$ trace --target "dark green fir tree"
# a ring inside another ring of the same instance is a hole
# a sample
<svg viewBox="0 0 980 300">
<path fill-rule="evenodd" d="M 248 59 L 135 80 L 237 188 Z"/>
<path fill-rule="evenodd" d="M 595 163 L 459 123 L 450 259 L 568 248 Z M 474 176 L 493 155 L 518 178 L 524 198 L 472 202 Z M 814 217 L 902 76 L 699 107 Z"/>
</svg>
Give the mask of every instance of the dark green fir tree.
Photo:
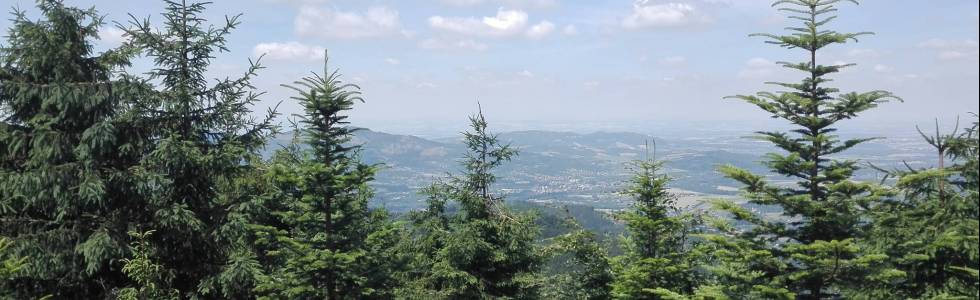
<svg viewBox="0 0 980 300">
<path fill-rule="evenodd" d="M 264 119 L 255 119 L 251 110 L 261 94 L 250 84 L 261 67 L 252 61 L 241 77 L 210 80 L 206 77 L 215 55 L 229 51 L 226 46 L 228 36 L 239 23 L 237 16 L 225 18 L 225 23 L 215 26 L 211 25 L 202 17 L 207 3 L 188 3 L 184 1 L 165 1 L 164 22 L 160 25 L 152 25 L 149 19 L 133 19 L 125 31 L 130 38 L 129 43 L 141 50 L 141 54 L 153 61 L 154 67 L 145 74 L 147 82 L 155 84 L 146 97 L 134 109 L 140 113 L 139 128 L 147 128 L 154 144 L 146 150 L 138 166 L 133 169 L 139 183 L 136 187 L 144 198 L 130 200 L 141 202 L 141 209 L 128 217 L 137 232 L 154 231 L 148 242 L 159 255 L 156 263 L 173 273 L 172 287 L 185 297 L 247 298 L 261 270 L 248 244 L 248 213 L 258 195 L 243 191 L 259 159 L 258 152 L 275 128 L 270 122 L 276 114 L 272 108 Z"/>
<path fill-rule="evenodd" d="M 691 237 L 695 218 L 689 214 L 681 214 L 677 209 L 676 197 L 668 191 L 669 177 L 661 170 L 664 163 L 650 159 L 633 162 L 631 167 L 633 175 L 624 194 L 633 198 L 633 206 L 619 216 L 626 224 L 627 233 L 623 241 L 624 255 L 616 258 L 614 264 L 616 279 L 612 286 L 615 299 L 660 299 L 665 291 L 684 292 L 691 292 L 696 288 L 697 276 L 687 254 L 687 248 L 692 245 Z"/>
<path fill-rule="evenodd" d="M 877 271 L 883 257 L 879 255 L 861 255 L 856 239 L 866 236 L 867 210 L 885 197 L 890 196 L 888 190 L 877 185 L 851 180 L 858 167 L 858 161 L 838 159 L 840 153 L 871 139 L 841 140 L 836 134 L 835 124 L 891 100 L 898 100 L 890 92 L 882 91 L 840 93 L 838 89 L 828 86 L 829 76 L 850 65 L 823 65 L 818 62 L 818 53 L 828 46 L 845 43 L 871 33 L 840 33 L 826 28 L 834 19 L 838 4 L 858 2 L 835 0 L 786 0 L 773 2 L 780 11 L 790 14 L 789 18 L 800 22 L 799 26 L 787 28 L 788 35 L 755 34 L 768 39 L 767 43 L 803 52 L 807 60 L 798 63 L 780 62 L 783 67 L 805 73 L 804 79 L 797 83 L 771 83 L 781 90 L 732 97 L 752 104 L 795 127 L 791 132 L 758 132 L 758 138 L 771 143 L 784 152 L 768 154 L 766 164 L 773 173 L 798 180 L 795 186 L 784 186 L 771 183 L 764 176 L 731 166 L 721 167 L 720 172 L 745 185 L 743 194 L 753 204 L 778 206 L 782 211 L 783 218 L 775 220 L 755 216 L 730 205 L 720 205 L 731 209 L 737 219 L 751 223 L 753 227 L 738 236 L 755 244 L 755 250 L 765 250 L 784 261 L 783 269 L 767 269 L 765 277 L 773 279 L 767 286 L 785 287 L 803 299 L 820 299 L 836 297 L 846 285 L 861 282 Z"/>
<path fill-rule="evenodd" d="M 516 149 L 499 141 L 497 136 L 488 131 L 482 111 L 470 118 L 472 131 L 464 133 L 464 143 L 468 150 L 462 162 L 463 174 L 435 184 L 425 190 L 428 200 L 428 210 L 412 214 L 412 236 L 405 247 L 412 258 L 402 277 L 404 285 L 399 291 L 399 296 L 408 299 L 440 299 L 533 298 L 538 296 L 537 274 L 542 260 L 535 243 L 538 232 L 530 215 L 511 212 L 502 197 L 492 192 L 492 186 L 497 180 L 494 170 L 517 154 Z"/>
<path fill-rule="evenodd" d="M 128 46 L 94 55 L 91 42 L 97 38 L 102 19 L 94 9 L 79 9 L 65 6 L 60 1 L 47 0 L 36 2 L 42 16 L 40 20 L 30 20 L 24 11 L 14 11 L 6 42 L 0 50 L 0 191 L 0 236 L 9 238 L 8 256 L 29 258 L 12 277 L 0 283 L 0 291 L 20 300 L 48 296 L 59 298 L 102 298 L 128 281 L 115 261 L 127 255 L 128 220 L 134 208 L 132 199 L 140 198 L 134 190 L 130 168 L 137 164 L 141 149 L 146 143 L 132 123 L 132 102 L 139 98 L 139 84 L 116 76 L 121 67 L 127 66 L 132 50 Z"/>
<path fill-rule="evenodd" d="M 325 59 L 323 73 L 310 76 L 287 86 L 299 94 L 293 97 L 303 107 L 303 114 L 295 116 L 299 119 L 297 131 L 299 143 L 279 152 L 269 167 L 269 176 L 277 188 L 269 204 L 272 221 L 256 226 L 260 238 L 259 243 L 269 248 L 263 255 L 270 257 L 274 263 L 258 288 L 263 297 L 283 299 L 391 299 L 394 287 L 390 267 L 393 260 L 384 257 L 396 236 L 384 210 L 369 209 L 368 202 L 374 193 L 369 184 L 374 178 L 377 167 L 362 163 L 358 156 L 359 146 L 350 143 L 356 129 L 349 126 L 346 113 L 352 109 L 354 104 L 362 101 L 358 86 L 343 82 L 338 71 L 330 70 Z"/>
</svg>

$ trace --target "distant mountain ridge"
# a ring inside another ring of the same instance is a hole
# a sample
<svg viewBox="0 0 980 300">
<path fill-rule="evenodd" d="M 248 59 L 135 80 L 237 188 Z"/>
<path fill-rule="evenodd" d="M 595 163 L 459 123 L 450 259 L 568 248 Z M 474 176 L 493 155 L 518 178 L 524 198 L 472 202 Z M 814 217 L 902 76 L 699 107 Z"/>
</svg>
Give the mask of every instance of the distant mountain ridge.
<svg viewBox="0 0 980 300">
<path fill-rule="evenodd" d="M 737 184 L 715 171 L 719 165 L 730 164 L 765 174 L 766 170 L 759 162 L 764 153 L 772 151 L 756 141 L 738 136 L 725 138 L 692 136 L 683 138 L 663 139 L 651 135 L 631 132 L 602 132 L 582 133 L 536 130 L 501 132 L 498 138 L 510 143 L 520 151 L 520 155 L 500 169 L 500 181 L 496 188 L 512 200 L 585 205 L 606 209 L 620 209 L 629 203 L 619 192 L 628 178 L 627 162 L 648 157 L 666 161 L 668 175 L 675 178 L 670 187 L 691 197 L 733 196 L 737 194 Z M 408 210 L 424 207 L 418 189 L 459 170 L 458 162 L 466 151 L 459 138 L 430 139 L 409 135 L 392 134 L 363 128 L 356 131 L 351 143 L 363 146 L 360 155 L 366 163 L 384 165 L 373 184 L 377 191 L 374 203 L 396 211 Z M 855 159 L 865 158 L 885 165 L 896 164 L 901 160 L 919 159 L 904 140 L 872 142 L 855 152 Z M 287 133 L 273 139 L 266 151 L 265 155 L 290 142 L 293 134 Z M 874 180 L 871 170 L 864 175 L 869 179 Z M 777 180 L 782 178 L 772 175 Z"/>
<path fill-rule="evenodd" d="M 627 177 L 626 162 L 654 154 L 654 149 L 646 149 L 645 143 L 653 144 L 653 136 L 628 132 L 610 132 L 580 133 L 531 130 L 501 133 L 499 137 L 519 149 L 520 155 L 501 168 L 499 189 L 514 200 L 542 201 L 591 205 L 604 208 L 622 208 L 625 199 L 618 193 Z M 415 191 L 459 169 L 457 163 L 465 150 L 459 139 L 451 138 L 433 140 L 409 135 L 392 134 L 359 128 L 350 142 L 362 146 L 360 156 L 366 163 L 384 165 L 375 184 L 377 191 L 377 203 L 395 210 L 422 208 L 421 199 Z M 656 139 L 657 153 L 665 158 L 681 158 L 672 164 L 700 167 L 697 163 L 683 161 L 690 157 L 698 157 L 697 153 L 686 153 L 678 143 Z M 691 171 L 675 168 L 678 178 L 675 186 L 682 189 L 694 188 L 700 193 L 710 193 L 715 187 L 693 181 L 694 185 L 684 183 L 685 172 L 702 173 L 706 171 L 700 168 Z M 268 149 L 275 149 L 289 143 L 292 137 L 290 133 L 274 138 Z M 702 175 L 691 177 L 703 180 Z"/>
</svg>

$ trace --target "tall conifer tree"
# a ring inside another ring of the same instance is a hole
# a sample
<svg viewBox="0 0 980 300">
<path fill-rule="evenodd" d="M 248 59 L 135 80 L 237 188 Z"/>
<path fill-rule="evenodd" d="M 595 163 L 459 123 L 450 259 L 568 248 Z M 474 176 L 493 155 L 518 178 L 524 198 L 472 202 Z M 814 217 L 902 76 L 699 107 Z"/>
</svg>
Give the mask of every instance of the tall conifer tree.
<svg viewBox="0 0 980 300">
<path fill-rule="evenodd" d="M 837 4 L 858 1 L 826 0 L 782 0 L 773 3 L 779 10 L 790 14 L 789 18 L 801 22 L 799 27 L 789 27 L 787 35 L 755 34 L 768 39 L 767 43 L 805 52 L 806 60 L 798 63 L 781 62 L 782 67 L 803 72 L 806 76 L 798 83 L 770 83 L 785 90 L 732 97 L 748 102 L 797 128 L 789 132 L 758 132 L 758 138 L 769 142 L 785 152 L 768 154 L 766 164 L 774 173 L 799 180 L 794 188 L 768 183 L 765 177 L 731 166 L 724 166 L 719 170 L 728 177 L 745 184 L 744 195 L 754 204 L 780 206 L 785 219 L 781 221 L 768 220 L 740 212 L 734 213 L 735 217 L 754 224 L 754 228 L 741 235 L 787 261 L 786 269 L 770 275 L 777 279 L 774 284 L 787 286 L 800 297 L 806 299 L 828 298 L 839 293 L 841 284 L 861 280 L 880 257 L 874 256 L 860 257 L 854 239 L 864 236 L 866 210 L 889 193 L 878 185 L 850 180 L 858 167 L 856 161 L 835 159 L 836 155 L 870 139 L 839 140 L 834 126 L 837 122 L 855 117 L 860 113 L 897 97 L 888 92 L 882 91 L 840 93 L 838 89 L 828 86 L 829 76 L 850 65 L 820 65 L 817 54 L 827 46 L 845 43 L 871 33 L 841 33 L 824 28 L 836 18 Z"/>
<path fill-rule="evenodd" d="M 0 290 L 17 298 L 33 298 L 49 295 L 55 297 L 101 298 L 128 281 L 114 261 L 126 256 L 128 220 L 134 209 L 133 200 L 140 198 L 133 186 L 132 176 L 128 169 L 136 164 L 145 141 L 138 128 L 133 127 L 131 106 L 138 97 L 139 83 L 120 78 L 118 69 L 127 65 L 131 50 L 127 46 L 95 55 L 90 41 L 97 38 L 102 19 L 94 9 L 80 9 L 64 6 L 60 1 L 44 0 L 36 3 L 43 17 L 37 21 L 29 20 L 25 12 L 15 11 L 5 44 L 0 50 L 0 168 L 0 236 L 8 236 L 13 244 L 8 250 L 10 255 L 30 258 L 10 281 L 0 282 Z"/>
<path fill-rule="evenodd" d="M 368 184 L 373 180 L 377 168 L 360 162 L 358 156 L 359 145 L 351 145 L 351 139 L 356 129 L 349 126 L 346 114 L 356 102 L 362 102 L 358 86 L 343 82 L 338 71 L 329 70 L 325 58 L 323 73 L 310 76 L 287 86 L 299 94 L 292 99 L 298 100 L 303 109 L 297 129 L 298 138 L 302 143 L 280 151 L 270 167 L 270 175 L 278 189 L 270 203 L 272 221 L 258 226 L 258 231 L 265 236 L 260 242 L 272 246 L 265 254 L 278 260 L 258 288 L 260 293 L 273 297 L 312 299 L 343 299 L 390 298 L 392 288 L 391 273 L 386 268 L 390 261 L 376 259 L 387 245 L 376 246 L 391 239 L 392 229 L 387 223 L 387 215 L 384 211 L 368 209 L 368 200 L 374 195 Z"/>
<path fill-rule="evenodd" d="M 251 110 L 261 94 L 250 84 L 261 67 L 252 61 L 242 77 L 210 80 L 206 77 L 215 55 L 229 51 L 226 46 L 228 36 L 239 24 L 237 16 L 225 18 L 225 23 L 217 26 L 208 25 L 202 16 L 207 4 L 168 0 L 163 15 L 165 20 L 161 26 L 152 26 L 149 19 L 133 19 L 126 31 L 131 43 L 155 63 L 154 68 L 146 73 L 148 82 L 156 83 L 149 96 L 135 108 L 140 112 L 140 127 L 149 129 L 154 145 L 146 151 L 135 172 L 144 195 L 142 211 L 130 217 L 137 231 L 155 230 L 148 242 L 160 255 L 158 263 L 174 274 L 173 286 L 184 297 L 244 297 L 261 271 L 246 244 L 247 230 L 247 210 L 254 195 L 240 193 L 240 181 L 255 171 L 254 164 L 267 137 L 275 128 L 270 123 L 276 112 L 271 108 L 266 118 L 255 120 Z"/>
<path fill-rule="evenodd" d="M 497 136 L 489 132 L 486 119 L 481 111 L 469 119 L 472 131 L 463 133 L 467 152 L 462 162 L 463 174 L 433 185 L 423 192 L 428 196 L 428 210 L 412 215 L 414 233 L 407 248 L 414 259 L 403 277 L 406 286 L 400 290 L 400 296 L 409 299 L 425 298 L 436 299 L 530 298 L 538 296 L 536 280 L 542 257 L 536 252 L 535 241 L 537 233 L 531 216 L 511 212 L 502 197 L 492 192 L 492 186 L 497 180 L 494 170 L 517 154 L 516 149 L 500 142 Z"/>
<path fill-rule="evenodd" d="M 632 197 L 634 202 L 631 208 L 620 216 L 626 223 L 627 235 L 624 240 L 625 254 L 615 260 L 616 280 L 613 284 L 613 295 L 619 299 L 658 299 L 664 290 L 690 292 L 695 288 L 697 275 L 688 259 L 686 247 L 690 246 L 690 236 L 693 225 L 691 215 L 680 215 L 676 208 L 676 198 L 668 191 L 667 186 L 670 180 L 665 173 L 660 173 L 662 162 L 651 160 L 642 160 L 632 163 L 633 175 L 624 194 Z"/>
</svg>

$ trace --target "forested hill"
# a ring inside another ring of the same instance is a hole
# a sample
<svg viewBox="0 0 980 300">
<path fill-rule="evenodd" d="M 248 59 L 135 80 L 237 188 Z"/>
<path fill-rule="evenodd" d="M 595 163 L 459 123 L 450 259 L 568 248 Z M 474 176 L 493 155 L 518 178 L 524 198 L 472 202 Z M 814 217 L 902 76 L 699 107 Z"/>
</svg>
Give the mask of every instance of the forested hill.
<svg viewBox="0 0 980 300">
<path fill-rule="evenodd" d="M 666 170 L 674 179 L 671 186 L 684 198 L 683 206 L 714 196 L 733 196 L 737 194 L 736 183 L 716 171 L 717 166 L 731 164 L 757 172 L 766 172 L 765 166 L 760 163 L 760 153 L 775 151 L 766 144 L 739 136 L 704 138 L 661 138 L 651 135 L 629 132 L 603 132 L 581 133 L 536 130 L 499 133 L 500 140 L 512 143 L 520 152 L 513 163 L 500 167 L 501 179 L 497 188 L 509 195 L 508 200 L 537 201 L 550 203 L 587 205 L 602 209 L 622 209 L 628 205 L 628 199 L 620 193 L 628 176 L 627 162 L 652 156 L 665 161 Z M 367 163 L 384 165 L 373 184 L 377 189 L 373 205 L 380 205 L 397 212 L 424 207 L 423 197 L 418 194 L 419 189 L 450 172 L 459 171 L 458 162 L 466 151 L 458 137 L 428 139 L 410 135 L 391 134 L 363 128 L 355 132 L 351 144 L 363 145 L 360 156 Z M 909 135 L 892 133 L 893 137 L 866 144 L 854 151 L 853 158 L 887 167 L 898 166 L 905 162 L 918 166 L 932 156 L 922 143 L 909 143 Z M 276 137 L 263 152 L 267 156 L 274 150 L 289 144 L 293 134 L 287 133 Z M 861 179 L 876 180 L 882 173 L 867 168 L 858 174 Z M 668 132 L 670 136 L 682 136 L 683 132 Z"/>
</svg>

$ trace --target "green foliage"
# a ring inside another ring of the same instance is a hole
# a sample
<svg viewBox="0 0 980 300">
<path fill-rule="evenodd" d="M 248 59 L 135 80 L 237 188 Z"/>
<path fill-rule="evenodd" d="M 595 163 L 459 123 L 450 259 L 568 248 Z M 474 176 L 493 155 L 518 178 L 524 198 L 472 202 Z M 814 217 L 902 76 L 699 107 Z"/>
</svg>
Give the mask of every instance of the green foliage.
<svg viewBox="0 0 980 300">
<path fill-rule="evenodd" d="M 411 214 L 411 238 L 402 246 L 411 258 L 402 277 L 404 286 L 398 290 L 398 296 L 408 299 L 426 298 L 431 299 L 535 298 L 538 294 L 537 275 L 542 259 L 534 242 L 538 233 L 531 215 L 511 213 L 500 197 L 489 192 L 496 178 L 492 173 L 494 168 L 511 159 L 518 152 L 506 144 L 501 144 L 496 136 L 487 131 L 487 122 L 481 112 L 470 118 L 472 131 L 463 134 L 469 150 L 462 164 L 465 169 L 461 176 L 453 177 L 446 182 L 437 182 L 423 191 L 428 197 L 428 210 Z M 447 212 L 447 203 L 457 204 L 458 211 Z"/>
<path fill-rule="evenodd" d="M 0 237 L 0 283 L 4 283 L 14 278 L 16 274 L 26 263 L 26 257 L 17 258 L 10 254 L 10 247 L 12 243 L 6 238 Z M 0 294 L 0 299 L 8 299 L 9 292 L 5 291 Z"/>
<path fill-rule="evenodd" d="M 288 87 L 298 92 L 294 98 L 303 106 L 304 114 L 297 116 L 301 122 L 297 137 L 309 148 L 300 148 L 298 144 L 279 152 L 269 166 L 268 176 L 275 188 L 267 207 L 268 218 L 254 227 L 260 239 L 259 243 L 268 245 L 261 255 L 271 258 L 267 274 L 256 289 L 262 297 L 287 299 L 305 298 L 350 299 L 391 298 L 391 272 L 386 272 L 392 262 L 384 256 L 398 234 L 396 229 L 387 223 L 387 215 L 384 211 L 368 209 L 368 204 L 372 191 L 368 184 L 374 177 L 377 168 L 359 162 L 357 155 L 358 146 L 349 145 L 353 129 L 347 126 L 346 114 L 360 98 L 358 87 L 341 81 L 339 72 L 329 70 L 325 59 L 323 73 L 304 78 Z"/>
<path fill-rule="evenodd" d="M 798 127 L 790 132 L 759 132 L 757 138 L 771 143 L 785 152 L 768 154 L 766 164 L 773 173 L 799 180 L 795 188 L 772 185 L 761 176 L 730 166 L 720 168 L 721 173 L 746 185 L 743 194 L 754 204 L 780 206 L 785 220 L 771 221 L 728 207 L 734 218 L 756 225 L 751 229 L 740 234 L 741 238 L 751 240 L 758 250 L 767 250 L 784 262 L 786 269 L 772 270 L 766 276 L 785 286 L 802 298 L 823 298 L 838 295 L 845 286 L 867 276 L 881 276 L 892 271 L 878 268 L 885 257 L 873 254 L 864 256 L 853 239 L 865 237 L 866 210 L 890 195 L 890 191 L 874 184 L 852 181 L 851 177 L 858 168 L 856 161 L 835 159 L 831 157 L 871 139 L 840 140 L 835 134 L 834 123 L 855 117 L 860 113 L 897 97 L 886 91 L 840 93 L 838 89 L 826 86 L 830 80 L 827 76 L 851 65 L 818 65 L 817 53 L 825 47 L 846 42 L 870 33 L 841 33 L 822 28 L 834 19 L 840 0 L 786 0 L 774 2 L 775 6 L 803 24 L 799 27 L 789 27 L 787 35 L 755 34 L 767 38 L 767 42 L 786 48 L 805 50 L 808 60 L 800 63 L 779 62 L 784 67 L 808 74 L 800 83 L 770 83 L 786 90 L 731 97 L 745 101 Z"/>
<path fill-rule="evenodd" d="M 796 294 L 783 287 L 787 284 L 781 282 L 782 278 L 774 278 L 769 274 L 780 274 L 786 270 L 787 266 L 785 261 L 777 257 L 756 242 L 745 239 L 737 238 L 734 231 L 722 229 L 719 233 L 698 235 L 704 242 L 697 245 L 690 254 L 704 272 L 710 274 L 691 296 L 690 299 L 795 299 Z M 729 222 L 726 220 L 713 219 L 708 221 L 716 225 Z M 729 224 L 719 226 L 719 228 L 733 228 Z"/>
<path fill-rule="evenodd" d="M 695 218 L 690 215 L 676 215 L 675 198 L 667 191 L 667 185 L 670 180 L 666 175 L 658 172 L 662 166 L 662 162 L 647 160 L 635 161 L 632 166 L 633 176 L 625 193 L 633 198 L 633 206 L 621 215 L 621 219 L 626 223 L 627 235 L 624 239 L 625 255 L 616 258 L 614 262 L 616 279 L 612 286 L 614 296 L 619 299 L 653 299 L 662 298 L 654 291 L 663 290 L 693 292 L 699 281 L 693 265 L 686 253 L 692 241 L 689 236 L 694 227 Z"/>
<path fill-rule="evenodd" d="M 250 109 L 261 94 L 254 91 L 251 82 L 261 67 L 253 62 L 242 77 L 220 79 L 210 84 L 205 77 L 215 54 L 225 52 L 228 35 L 238 24 L 237 17 L 226 18 L 226 23 L 216 26 L 208 25 L 202 17 L 207 4 L 167 1 L 162 25 L 152 25 L 149 19 L 140 20 L 134 17 L 125 31 L 131 45 L 140 49 L 143 55 L 154 62 L 155 67 L 146 73 L 145 81 L 159 84 L 146 92 L 135 108 L 140 114 L 139 125 L 154 142 L 134 169 L 137 187 L 146 197 L 130 220 L 140 227 L 156 231 L 151 242 L 164 256 L 160 256 L 158 263 L 175 272 L 172 286 L 185 297 L 247 297 L 251 282 L 259 273 L 257 268 L 249 268 L 246 220 L 243 214 L 252 203 L 252 196 L 242 195 L 243 179 L 255 171 L 253 163 L 258 159 L 257 152 L 274 129 L 270 122 L 276 113 L 271 109 L 265 119 L 255 120 Z"/>
<path fill-rule="evenodd" d="M 633 163 L 632 168 L 633 175 L 624 194 L 632 197 L 634 202 L 631 208 L 621 215 L 621 219 L 625 221 L 631 244 L 630 249 L 643 257 L 661 257 L 682 248 L 686 240 L 687 220 L 685 218 L 672 216 L 676 211 L 676 198 L 667 191 L 667 185 L 670 180 L 666 175 L 657 173 L 662 167 L 662 162 L 648 161 L 638 161 Z"/>
<path fill-rule="evenodd" d="M 462 184 L 465 189 L 476 193 L 479 198 L 473 203 L 461 203 L 468 206 L 484 206 L 490 210 L 473 209 L 467 212 L 479 213 L 473 217 L 483 217 L 485 213 L 490 213 L 501 199 L 494 199 L 490 192 L 490 187 L 497 179 L 492 170 L 505 162 L 509 161 L 517 154 L 517 150 L 513 148 L 508 144 L 500 144 L 497 136 L 488 132 L 487 123 L 481 109 L 477 115 L 470 117 L 470 125 L 473 131 L 463 133 L 465 144 L 468 150 L 462 163 L 466 170 L 461 179 L 457 179 L 456 182 Z"/>
<path fill-rule="evenodd" d="M 902 197 L 879 207 L 873 212 L 875 220 L 868 244 L 891 257 L 890 263 L 897 269 L 893 277 L 861 288 L 856 293 L 895 298 L 915 298 L 972 299 L 979 296 L 980 280 L 977 275 L 977 270 L 980 266 L 980 248 L 978 220 L 977 171 L 978 149 L 976 120 L 964 133 L 943 135 L 938 134 L 930 137 L 924 135 L 926 141 L 934 147 L 941 160 L 951 160 L 954 164 L 947 167 L 940 161 L 935 168 L 898 170 L 888 172 L 898 178 L 896 186 L 902 193 Z"/>
<path fill-rule="evenodd" d="M 127 222 L 136 206 L 133 199 L 142 198 L 132 188 L 130 167 L 136 164 L 139 153 L 133 150 L 145 146 L 138 129 L 134 129 L 130 105 L 139 97 L 140 83 L 116 76 L 120 68 L 127 66 L 134 49 L 125 46 L 96 55 L 92 53 L 91 39 L 96 39 L 103 20 L 95 10 L 66 7 L 59 1 L 46 0 L 36 2 L 42 18 L 36 21 L 28 19 L 26 12 L 15 9 L 4 47 L 0 49 L 0 161 L 0 233 L 14 243 L 8 251 L 15 257 L 30 257 L 16 279 L 0 283 L 0 290 L 12 291 L 15 298 L 37 298 L 47 294 L 57 297 L 99 298 L 127 280 L 111 262 L 124 257 Z"/>
<path fill-rule="evenodd" d="M 149 237 L 153 234 L 153 231 L 137 232 L 133 231 L 128 234 L 134 239 L 130 247 L 133 253 L 132 258 L 127 258 L 122 260 L 124 264 L 121 271 L 124 273 L 136 283 L 136 287 L 129 287 L 119 290 L 117 299 L 124 300 L 153 299 L 179 299 L 179 295 L 178 291 L 168 287 L 171 280 L 172 274 L 162 266 L 154 262 L 154 252 L 152 246 L 149 241 Z"/>
</svg>

